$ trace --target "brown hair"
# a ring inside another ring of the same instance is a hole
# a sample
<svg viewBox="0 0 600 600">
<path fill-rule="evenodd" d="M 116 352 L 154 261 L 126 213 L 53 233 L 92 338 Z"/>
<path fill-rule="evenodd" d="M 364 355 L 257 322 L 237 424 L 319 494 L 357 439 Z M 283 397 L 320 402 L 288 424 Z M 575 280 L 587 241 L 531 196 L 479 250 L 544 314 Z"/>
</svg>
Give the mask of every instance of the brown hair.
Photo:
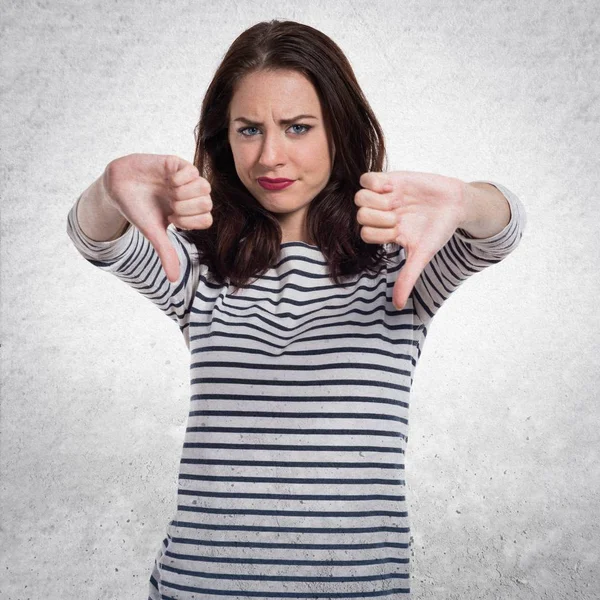
<svg viewBox="0 0 600 600">
<path fill-rule="evenodd" d="M 387 160 L 383 132 L 358 83 L 349 62 L 339 47 L 326 35 L 313 27 L 292 21 L 271 20 L 254 25 L 239 35 L 230 47 L 216 71 L 203 100 L 200 119 L 195 129 L 196 146 L 194 164 L 211 185 L 213 223 L 208 229 L 182 231 L 198 248 L 201 262 L 207 266 L 214 279 L 222 286 L 228 278 L 235 288 L 234 293 L 251 279 L 260 276 L 278 262 L 282 232 L 277 219 L 254 198 L 239 179 L 228 139 L 229 111 L 236 84 L 247 74 L 261 70 L 292 70 L 302 74 L 314 85 L 321 104 L 330 145 L 333 139 L 336 151 L 330 179 L 324 188 L 311 202 L 307 211 L 307 230 L 327 261 L 330 277 L 338 285 L 343 285 L 341 278 L 358 274 L 365 270 L 379 271 L 386 254 L 382 245 L 365 243 L 361 238 L 354 195 L 360 188 L 359 177 L 367 171 L 383 171 L 383 162 Z"/>
</svg>

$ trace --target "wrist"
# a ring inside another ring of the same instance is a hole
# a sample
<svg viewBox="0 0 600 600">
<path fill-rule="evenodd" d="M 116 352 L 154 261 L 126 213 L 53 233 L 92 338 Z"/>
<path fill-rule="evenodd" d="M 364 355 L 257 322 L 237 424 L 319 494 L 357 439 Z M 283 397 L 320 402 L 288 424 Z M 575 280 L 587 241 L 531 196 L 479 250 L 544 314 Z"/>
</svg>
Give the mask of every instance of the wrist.
<svg viewBox="0 0 600 600">
<path fill-rule="evenodd" d="M 459 227 L 475 238 L 487 238 L 495 235 L 504 229 L 510 221 L 511 213 L 509 202 L 504 195 L 493 184 L 479 181 L 465 184 L 463 196 L 463 209 Z"/>
<path fill-rule="evenodd" d="M 105 173 L 96 180 L 83 192 L 77 205 L 76 218 L 84 234 L 94 241 L 109 241 L 120 237 L 126 230 L 129 225 L 129 221 L 124 216 L 108 193 L 104 181 Z"/>
<path fill-rule="evenodd" d="M 109 210 L 116 210 L 120 212 L 116 203 L 110 195 L 108 191 L 109 171 L 109 165 L 103 173 L 94 183 L 96 196 L 104 207 L 108 207 Z"/>
<path fill-rule="evenodd" d="M 479 195 L 481 190 L 476 187 L 478 184 L 463 182 L 463 191 L 460 204 L 459 213 L 460 214 L 458 228 L 466 230 L 476 224 L 479 217 L 477 207 L 479 200 Z"/>
</svg>

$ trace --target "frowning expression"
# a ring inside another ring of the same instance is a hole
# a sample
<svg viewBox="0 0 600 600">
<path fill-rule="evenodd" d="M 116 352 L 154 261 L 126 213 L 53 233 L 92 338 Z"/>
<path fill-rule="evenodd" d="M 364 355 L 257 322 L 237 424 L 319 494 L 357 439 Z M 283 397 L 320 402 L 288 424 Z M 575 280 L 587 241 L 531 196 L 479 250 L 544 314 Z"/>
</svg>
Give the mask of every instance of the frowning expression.
<svg viewBox="0 0 600 600">
<path fill-rule="evenodd" d="M 305 215 L 311 200 L 327 185 L 331 172 L 332 160 L 320 100 L 312 83 L 302 74 L 295 71 L 258 71 L 245 76 L 237 85 L 230 105 L 228 138 L 234 158 L 236 171 L 241 181 L 258 202 L 278 218 L 283 232 L 283 241 L 305 240 Z M 288 187 L 278 190 L 265 189 L 258 181 L 262 177 L 273 179 L 285 178 L 294 181 Z"/>
</svg>

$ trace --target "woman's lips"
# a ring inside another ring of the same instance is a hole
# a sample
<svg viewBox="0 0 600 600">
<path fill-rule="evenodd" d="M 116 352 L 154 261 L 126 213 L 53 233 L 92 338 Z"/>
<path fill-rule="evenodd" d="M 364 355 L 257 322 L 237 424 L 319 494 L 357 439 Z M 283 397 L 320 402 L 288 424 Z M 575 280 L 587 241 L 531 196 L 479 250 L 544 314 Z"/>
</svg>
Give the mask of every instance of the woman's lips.
<svg viewBox="0 0 600 600">
<path fill-rule="evenodd" d="M 286 180 L 276 181 L 278 180 L 271 181 L 263 178 L 259 178 L 258 182 L 264 189 L 273 190 L 271 191 L 284 189 L 290 186 L 295 181 L 291 180 Z"/>
</svg>

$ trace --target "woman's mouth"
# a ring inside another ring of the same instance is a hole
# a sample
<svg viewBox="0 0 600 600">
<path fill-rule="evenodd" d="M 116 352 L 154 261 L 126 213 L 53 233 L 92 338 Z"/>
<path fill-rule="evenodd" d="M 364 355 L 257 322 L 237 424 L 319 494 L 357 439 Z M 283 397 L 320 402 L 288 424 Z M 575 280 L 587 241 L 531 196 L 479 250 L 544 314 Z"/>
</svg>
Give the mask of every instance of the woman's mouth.
<svg viewBox="0 0 600 600">
<path fill-rule="evenodd" d="M 273 191 L 280 190 L 284 189 L 290 186 L 295 180 L 281 179 L 258 178 L 258 183 L 265 189 Z"/>
</svg>

